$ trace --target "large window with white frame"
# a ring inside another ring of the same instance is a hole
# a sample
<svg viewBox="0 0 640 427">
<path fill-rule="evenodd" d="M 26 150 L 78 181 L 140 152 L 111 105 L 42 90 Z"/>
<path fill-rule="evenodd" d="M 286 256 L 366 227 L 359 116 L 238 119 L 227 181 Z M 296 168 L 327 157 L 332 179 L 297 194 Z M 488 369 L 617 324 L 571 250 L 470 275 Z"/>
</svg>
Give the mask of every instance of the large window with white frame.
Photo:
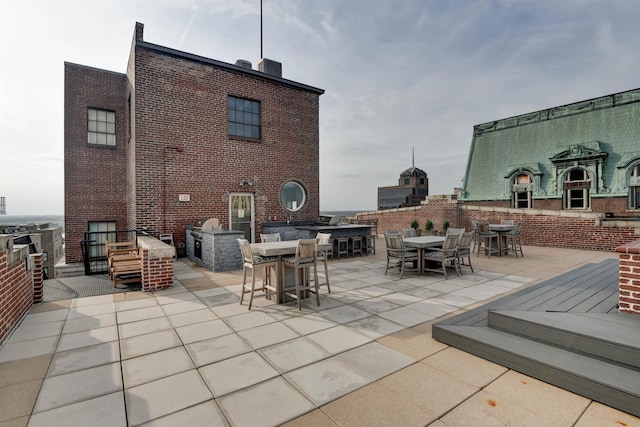
<svg viewBox="0 0 640 427">
<path fill-rule="evenodd" d="M 88 108 L 88 144 L 102 146 L 115 146 L 116 142 L 115 127 L 115 112 L 111 111 Z"/>
<path fill-rule="evenodd" d="M 640 162 L 630 168 L 629 181 L 629 209 L 640 209 Z"/>
<path fill-rule="evenodd" d="M 564 191 L 563 195 L 564 203 L 564 209 L 590 209 L 590 190 L 591 184 L 588 173 L 585 169 L 575 168 L 570 170 L 565 174 L 564 185 L 563 184 Z"/>
<path fill-rule="evenodd" d="M 520 173 L 513 176 L 511 184 L 511 208 L 533 208 L 532 193 L 532 179 L 530 175 L 525 173 Z"/>
</svg>

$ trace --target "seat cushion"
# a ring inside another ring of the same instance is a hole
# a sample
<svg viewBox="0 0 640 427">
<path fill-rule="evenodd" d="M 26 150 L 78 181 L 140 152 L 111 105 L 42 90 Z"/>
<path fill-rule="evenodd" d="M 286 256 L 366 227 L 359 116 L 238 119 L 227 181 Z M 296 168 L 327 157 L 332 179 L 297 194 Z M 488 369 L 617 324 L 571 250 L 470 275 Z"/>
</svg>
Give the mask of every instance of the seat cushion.
<svg viewBox="0 0 640 427">
<path fill-rule="evenodd" d="M 279 259 L 276 257 L 269 257 L 255 256 L 254 255 L 253 260 L 254 265 L 258 265 L 268 263 L 275 262 Z"/>
</svg>

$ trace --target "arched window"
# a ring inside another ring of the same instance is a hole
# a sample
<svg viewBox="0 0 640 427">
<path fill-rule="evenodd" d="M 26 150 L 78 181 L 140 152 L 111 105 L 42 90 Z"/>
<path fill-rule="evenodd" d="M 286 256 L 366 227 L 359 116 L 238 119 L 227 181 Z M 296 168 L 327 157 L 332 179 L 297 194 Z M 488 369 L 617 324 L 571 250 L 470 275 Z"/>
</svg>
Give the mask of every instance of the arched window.
<svg viewBox="0 0 640 427">
<path fill-rule="evenodd" d="M 564 177 L 564 209 L 586 209 L 590 208 L 590 191 L 591 183 L 587 171 L 580 168 L 574 168 L 567 172 Z"/>
<path fill-rule="evenodd" d="M 513 176 L 511 184 L 511 208 L 532 208 L 532 185 L 533 181 L 530 175 L 525 173 L 520 173 Z"/>
<path fill-rule="evenodd" d="M 640 162 L 630 168 L 629 181 L 629 207 L 632 209 L 640 209 Z"/>
</svg>

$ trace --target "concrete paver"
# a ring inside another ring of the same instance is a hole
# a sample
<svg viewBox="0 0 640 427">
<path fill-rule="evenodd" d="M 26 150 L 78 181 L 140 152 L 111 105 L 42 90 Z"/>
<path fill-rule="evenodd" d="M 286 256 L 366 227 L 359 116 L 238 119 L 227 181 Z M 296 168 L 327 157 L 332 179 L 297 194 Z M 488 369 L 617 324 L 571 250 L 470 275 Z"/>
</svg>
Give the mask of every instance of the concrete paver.
<svg viewBox="0 0 640 427">
<path fill-rule="evenodd" d="M 9 425 L 31 425 L 85 425 L 96 419 L 108 425 L 196 425 L 204 421 L 207 425 L 373 425 L 547 425 L 599 425 L 616 422 L 631 425 L 640 423 L 637 418 L 527 377 L 431 339 L 431 324 L 445 316 L 456 314 L 524 286 L 588 262 L 617 257 L 608 253 L 525 247 L 525 258 L 501 257 L 473 257 L 475 273 L 446 279 L 440 274 L 407 274 L 401 281 L 395 271 L 384 276 L 384 254 L 329 262 L 332 294 L 322 287 L 320 308 L 312 297 L 299 312 L 295 304 L 279 305 L 260 296 L 255 299 L 253 311 L 247 311 L 247 303 L 238 305 L 242 272 L 213 273 L 182 259 L 175 264 L 175 287 L 158 293 L 127 292 L 58 301 L 35 306 L 0 352 L 0 424 Z M 544 409 L 556 405 L 556 412 Z"/>
</svg>

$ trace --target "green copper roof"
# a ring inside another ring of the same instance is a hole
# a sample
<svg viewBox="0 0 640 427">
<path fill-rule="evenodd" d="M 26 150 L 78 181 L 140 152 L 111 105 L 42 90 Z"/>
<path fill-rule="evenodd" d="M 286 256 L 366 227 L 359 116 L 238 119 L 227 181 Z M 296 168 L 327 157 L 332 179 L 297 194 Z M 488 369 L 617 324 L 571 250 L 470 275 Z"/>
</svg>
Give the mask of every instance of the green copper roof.
<svg viewBox="0 0 640 427">
<path fill-rule="evenodd" d="M 474 132 L 460 198 L 464 200 L 504 200 L 510 198 L 509 178 L 519 171 L 525 171 L 538 181 L 533 196 L 539 198 L 554 198 L 563 196 L 557 185 L 557 165 L 572 165 L 579 161 L 594 159 L 602 164 L 598 178 L 597 195 L 625 195 L 627 190 L 626 183 L 627 166 L 640 159 L 640 89 L 629 91 L 495 121 L 474 126 Z"/>
</svg>

